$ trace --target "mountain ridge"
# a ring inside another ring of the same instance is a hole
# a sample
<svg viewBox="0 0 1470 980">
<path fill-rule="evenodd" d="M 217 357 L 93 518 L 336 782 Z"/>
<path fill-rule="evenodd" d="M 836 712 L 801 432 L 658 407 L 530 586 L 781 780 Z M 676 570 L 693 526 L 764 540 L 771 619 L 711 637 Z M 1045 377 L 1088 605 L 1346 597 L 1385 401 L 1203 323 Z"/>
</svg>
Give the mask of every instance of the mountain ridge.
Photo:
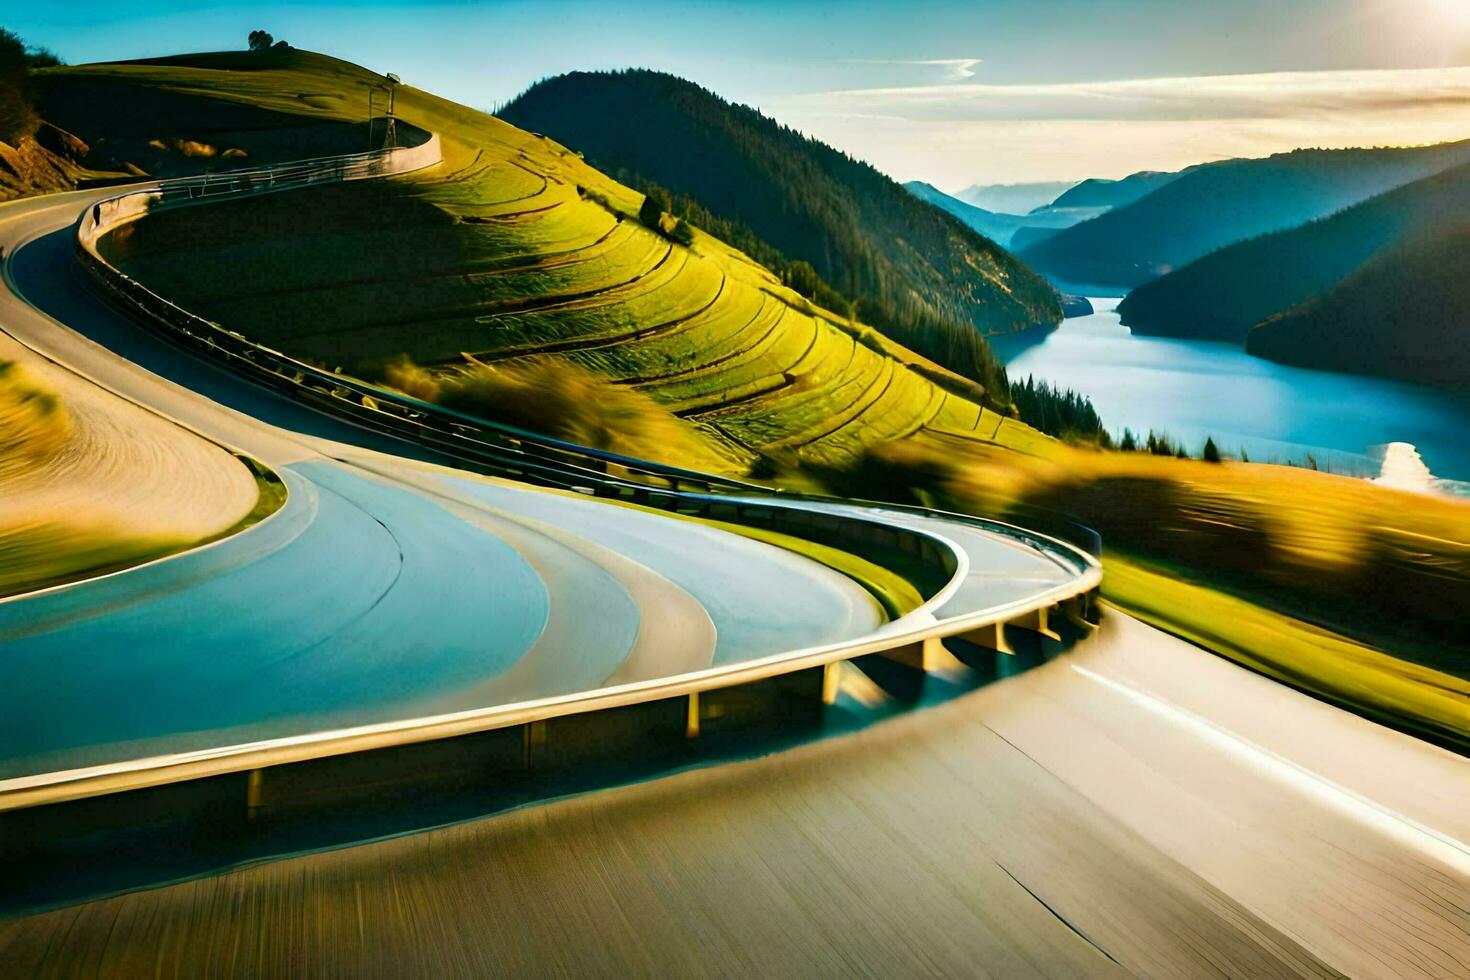
<svg viewBox="0 0 1470 980">
<path fill-rule="evenodd" d="M 1061 321 L 1057 292 L 1020 261 L 949 214 L 918 199 L 871 166 L 801 134 L 748 107 L 736 105 L 687 80 L 642 68 L 615 72 L 575 72 L 538 82 L 499 112 L 508 122 L 549 136 L 580 152 L 603 170 L 687 196 L 718 217 L 738 220 L 789 258 L 809 263 L 823 280 L 854 301 L 866 320 L 883 324 L 893 338 L 954 368 L 941 348 L 952 343 L 974 345 L 961 329 L 984 336 Z M 990 376 L 992 384 L 999 376 L 998 361 Z"/>
<path fill-rule="evenodd" d="M 1470 160 L 1470 140 L 1424 147 L 1332 150 L 1302 149 L 1263 158 L 1230 160 L 1198 165 L 1132 203 L 1075 226 L 1022 250 L 1021 257 L 1041 272 L 1065 280 L 1131 288 L 1186 265 L 1223 246 L 1321 218 L 1383 192 Z"/>
</svg>

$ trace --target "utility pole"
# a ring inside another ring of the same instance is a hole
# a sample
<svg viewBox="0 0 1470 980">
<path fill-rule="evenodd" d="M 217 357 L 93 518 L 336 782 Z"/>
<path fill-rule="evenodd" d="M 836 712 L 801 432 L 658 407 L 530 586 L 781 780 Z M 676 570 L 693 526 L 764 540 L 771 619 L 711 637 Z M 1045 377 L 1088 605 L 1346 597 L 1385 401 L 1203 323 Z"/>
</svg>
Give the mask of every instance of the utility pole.
<svg viewBox="0 0 1470 980">
<path fill-rule="evenodd" d="M 386 73 L 388 100 L 386 146 L 391 149 L 396 145 L 395 91 L 401 80 L 395 73 Z"/>
</svg>

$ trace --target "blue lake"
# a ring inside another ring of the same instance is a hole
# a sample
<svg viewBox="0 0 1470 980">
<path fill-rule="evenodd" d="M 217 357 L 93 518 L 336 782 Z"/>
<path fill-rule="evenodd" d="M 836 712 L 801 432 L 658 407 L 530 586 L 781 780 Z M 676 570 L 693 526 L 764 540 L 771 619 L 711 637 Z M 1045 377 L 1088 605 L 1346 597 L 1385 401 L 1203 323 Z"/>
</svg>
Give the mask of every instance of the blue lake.
<svg viewBox="0 0 1470 980">
<path fill-rule="evenodd" d="M 1032 376 L 1088 394 L 1110 432 L 1163 430 L 1196 452 L 1209 435 L 1229 454 L 1244 449 L 1252 460 L 1305 462 L 1310 453 L 1324 469 L 1362 475 L 1376 474 L 1378 465 L 1372 448 L 1391 442 L 1413 443 L 1435 476 L 1454 481 L 1470 481 L 1470 392 L 1438 390 L 1379 379 L 1287 367 L 1248 355 L 1238 346 L 1220 343 L 1134 336 L 1114 312 L 1118 298 L 1093 298 L 1094 315 L 1065 320 L 1059 328 L 1028 331 L 990 340 L 1014 380 Z"/>
</svg>

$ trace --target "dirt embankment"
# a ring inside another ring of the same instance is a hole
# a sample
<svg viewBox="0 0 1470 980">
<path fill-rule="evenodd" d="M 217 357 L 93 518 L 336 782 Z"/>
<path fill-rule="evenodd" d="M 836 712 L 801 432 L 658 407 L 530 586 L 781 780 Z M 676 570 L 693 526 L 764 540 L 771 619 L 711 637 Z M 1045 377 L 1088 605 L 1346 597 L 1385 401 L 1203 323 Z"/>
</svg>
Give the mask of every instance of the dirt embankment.
<svg viewBox="0 0 1470 980">
<path fill-rule="evenodd" d="M 77 162 L 88 153 L 88 146 L 76 137 L 49 124 L 42 124 L 35 136 L 18 136 L 13 143 L 0 141 L 0 202 L 38 194 L 74 189 L 87 172 Z"/>
</svg>

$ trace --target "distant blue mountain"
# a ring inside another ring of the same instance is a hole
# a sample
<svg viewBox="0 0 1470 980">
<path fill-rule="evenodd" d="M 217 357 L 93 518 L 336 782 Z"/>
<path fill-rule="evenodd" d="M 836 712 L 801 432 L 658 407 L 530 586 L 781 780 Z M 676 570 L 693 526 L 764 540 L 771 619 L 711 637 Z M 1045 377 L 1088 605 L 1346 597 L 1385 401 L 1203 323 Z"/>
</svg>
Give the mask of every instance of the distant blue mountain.
<svg viewBox="0 0 1470 980">
<path fill-rule="evenodd" d="M 1060 195 L 1075 185 L 1077 181 L 1042 182 L 1000 184 L 975 184 L 953 195 L 957 199 L 987 211 L 1009 214 L 1025 214 L 1037 208 L 1049 205 Z"/>
<path fill-rule="evenodd" d="M 1037 240 L 1037 235 L 1055 232 L 1078 222 L 1084 218 L 1064 212 L 1036 212 L 1026 215 L 1021 215 L 993 212 L 967 203 L 941 191 L 926 182 L 912 181 L 904 185 L 909 192 L 955 216 L 971 228 L 1000 245 L 1009 247 L 1019 233 L 1029 242 Z"/>
<path fill-rule="evenodd" d="M 1131 202 L 1021 249 L 1022 257 L 1036 269 L 1056 279 L 1132 288 L 1183 266 L 1222 246 L 1321 218 L 1384 192 L 1470 160 L 1470 141 L 1425 147 L 1334 150 L 1299 150 L 1266 158 L 1219 161 L 1190 168 Z M 1119 188 L 1105 185 L 1084 191 L 1079 185 L 1055 203 L 1095 201 Z"/>
</svg>

